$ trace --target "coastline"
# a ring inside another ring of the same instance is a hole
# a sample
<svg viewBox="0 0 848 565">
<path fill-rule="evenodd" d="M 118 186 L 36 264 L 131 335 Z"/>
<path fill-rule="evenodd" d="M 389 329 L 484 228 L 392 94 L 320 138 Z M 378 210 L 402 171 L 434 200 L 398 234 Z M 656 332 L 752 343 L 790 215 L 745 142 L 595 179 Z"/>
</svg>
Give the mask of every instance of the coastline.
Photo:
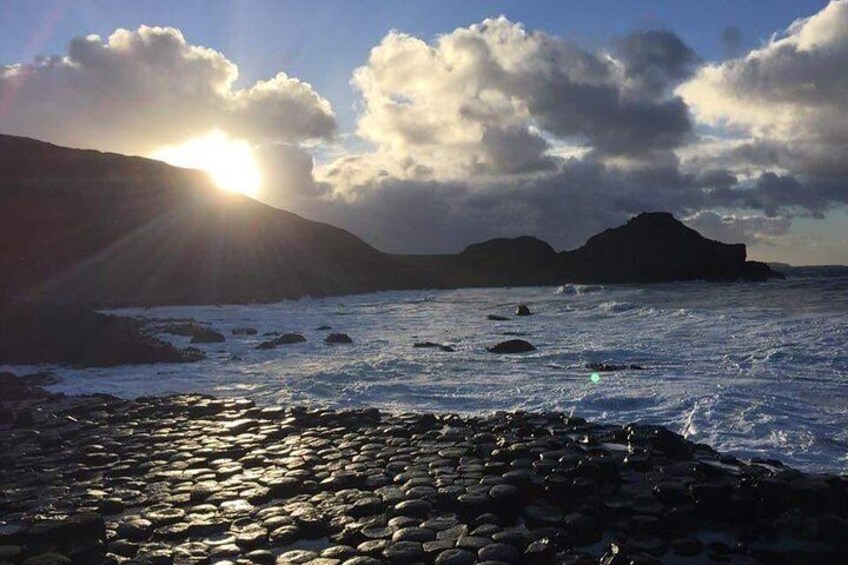
<svg viewBox="0 0 848 565">
<path fill-rule="evenodd" d="M 196 395 L 121 400 L 107 395 L 73 396 L 51 395 L 36 387 L 16 401 L 2 401 L 0 456 L 0 561 L 19 563 L 47 552 L 65 555 L 31 563 L 308 563 L 313 565 L 500 562 L 511 563 L 701 563 L 713 560 L 735 563 L 843 563 L 848 557 L 844 534 L 848 525 L 848 477 L 802 473 L 774 461 L 745 463 L 657 426 L 595 424 L 559 413 L 496 413 L 485 417 L 381 412 L 375 409 L 335 411 L 294 406 L 258 408 L 251 400 L 222 400 Z"/>
</svg>

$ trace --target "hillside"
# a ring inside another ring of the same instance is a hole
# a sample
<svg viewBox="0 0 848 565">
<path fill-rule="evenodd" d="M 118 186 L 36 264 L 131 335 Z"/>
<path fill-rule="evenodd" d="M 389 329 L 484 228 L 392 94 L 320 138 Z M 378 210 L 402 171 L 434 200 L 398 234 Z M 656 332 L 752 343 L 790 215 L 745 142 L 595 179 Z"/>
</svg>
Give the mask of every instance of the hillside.
<svg viewBox="0 0 848 565">
<path fill-rule="evenodd" d="M 144 304 L 268 301 L 305 295 L 326 295 L 421 287 L 425 283 L 412 270 L 340 228 L 307 220 L 240 195 L 223 192 L 210 184 L 205 174 L 172 167 L 153 160 L 58 147 L 34 140 L 0 135 L 0 302 L 24 295 L 41 300 L 102 306 Z"/>
<path fill-rule="evenodd" d="M 136 305 L 264 302 L 307 295 L 320 296 L 407 289 L 482 286 L 554 285 L 566 282 L 646 282 L 699 279 L 716 280 L 762 280 L 775 274 L 764 264 L 745 262 L 745 245 L 730 245 L 708 240 L 665 213 L 641 214 L 625 225 L 598 234 L 577 250 L 558 253 L 546 243 L 531 237 L 493 240 L 471 246 L 456 255 L 408 256 L 383 254 L 348 232 L 215 188 L 204 174 L 141 158 L 61 147 L 30 139 L 0 135 L 0 303 L 31 301 L 101 307 Z"/>
</svg>

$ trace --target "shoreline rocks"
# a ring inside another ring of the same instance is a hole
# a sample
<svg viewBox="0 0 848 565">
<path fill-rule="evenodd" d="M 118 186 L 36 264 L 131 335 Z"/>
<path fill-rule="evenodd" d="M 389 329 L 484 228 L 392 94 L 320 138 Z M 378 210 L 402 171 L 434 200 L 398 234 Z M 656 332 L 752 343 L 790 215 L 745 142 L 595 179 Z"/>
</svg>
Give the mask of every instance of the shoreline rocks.
<svg viewBox="0 0 848 565">
<path fill-rule="evenodd" d="M 194 362 L 204 358 L 204 354 L 197 348 L 180 349 L 148 334 L 143 321 L 131 318 L 102 314 L 81 308 L 44 305 L 30 305 L 4 309 L 0 308 L 0 364 L 19 365 L 34 365 L 50 363 L 80 367 L 109 367 L 127 364 L 174 363 Z"/>
<path fill-rule="evenodd" d="M 224 335 L 214 330 L 207 328 L 194 334 L 189 343 L 196 344 L 219 343 L 224 343 L 225 339 Z"/>
<path fill-rule="evenodd" d="M 372 408 L 338 411 L 297 406 L 260 408 L 249 400 L 190 395 L 126 400 L 100 395 L 30 400 L 31 428 L 0 427 L 0 549 L 16 563 L 183 563 L 307 563 L 326 565 L 397 563 L 688 563 L 842 563 L 848 556 L 844 533 L 848 518 L 848 477 L 804 474 L 774 462 L 743 462 L 656 426 L 596 424 L 562 413 L 499 413 L 475 418 L 451 414 L 390 414 Z"/>
</svg>

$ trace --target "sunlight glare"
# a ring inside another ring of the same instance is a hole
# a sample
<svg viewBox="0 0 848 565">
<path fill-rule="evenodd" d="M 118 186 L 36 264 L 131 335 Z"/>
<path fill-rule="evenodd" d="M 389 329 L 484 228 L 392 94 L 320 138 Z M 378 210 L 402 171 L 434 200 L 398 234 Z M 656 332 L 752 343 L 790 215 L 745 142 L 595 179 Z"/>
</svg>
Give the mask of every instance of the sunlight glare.
<svg viewBox="0 0 848 565">
<path fill-rule="evenodd" d="M 179 145 L 164 146 L 155 151 L 152 157 L 175 166 L 204 170 L 209 174 L 215 184 L 224 190 L 241 193 L 253 197 L 257 196 L 262 182 L 261 172 L 250 145 L 246 141 L 233 139 L 220 130 L 214 130 L 203 136 L 189 140 Z"/>
</svg>

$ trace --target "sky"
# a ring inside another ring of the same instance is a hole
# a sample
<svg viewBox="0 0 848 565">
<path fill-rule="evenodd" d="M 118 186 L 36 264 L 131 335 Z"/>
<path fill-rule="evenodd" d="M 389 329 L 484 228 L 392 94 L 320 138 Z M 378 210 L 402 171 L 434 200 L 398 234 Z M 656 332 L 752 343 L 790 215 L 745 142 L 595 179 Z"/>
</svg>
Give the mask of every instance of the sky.
<svg viewBox="0 0 848 565">
<path fill-rule="evenodd" d="M 577 247 L 590 235 L 644 210 L 668 210 L 709 237 L 748 244 L 751 258 L 803 264 L 848 263 L 848 167 L 843 158 L 848 145 L 848 1 L 694 2 L 665 1 L 525 2 L 510 1 L 310 2 L 253 1 L 103 2 L 80 0 L 0 1 L 0 131 L 75 146 L 148 156 L 208 169 L 216 179 L 273 205 L 346 228 L 388 252 L 452 252 L 489 237 L 535 234 L 561 249 Z"/>
</svg>

